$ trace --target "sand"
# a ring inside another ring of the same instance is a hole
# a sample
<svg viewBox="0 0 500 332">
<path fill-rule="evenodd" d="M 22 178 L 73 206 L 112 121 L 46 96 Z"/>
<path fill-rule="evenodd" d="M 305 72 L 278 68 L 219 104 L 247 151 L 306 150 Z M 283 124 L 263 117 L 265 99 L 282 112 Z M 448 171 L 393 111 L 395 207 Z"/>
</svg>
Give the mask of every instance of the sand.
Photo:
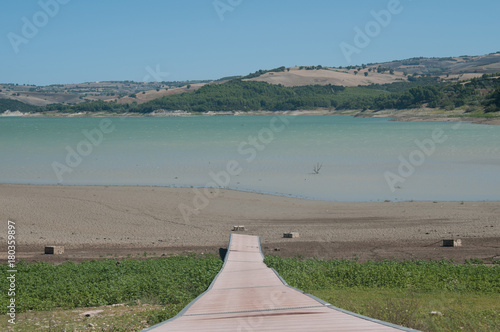
<svg viewBox="0 0 500 332">
<path fill-rule="evenodd" d="M 192 188 L 85 186 L 40 186 L 0 184 L 0 218 L 5 226 L 8 220 L 15 220 L 17 228 L 18 257 L 30 260 L 80 260 L 111 255 L 119 257 L 140 252 L 171 253 L 191 251 L 200 252 L 215 252 L 226 246 L 233 225 L 245 225 L 246 234 L 259 235 L 266 253 L 275 253 L 285 256 L 303 255 L 330 258 L 347 258 L 357 255 L 362 259 L 407 258 L 432 259 L 451 258 L 461 260 L 469 258 L 500 259 L 500 202 L 398 202 L 375 203 L 367 202 L 351 203 L 316 201 L 227 190 L 222 190 L 208 201 L 208 205 L 185 218 L 178 206 L 193 207 L 197 196 Z M 42 255 L 44 245 L 63 245 L 67 251 L 62 256 Z M 442 248 L 442 239 L 462 238 L 463 248 Z M 300 239 L 284 239 L 283 232 L 299 232 Z M 6 243 L 6 226 L 0 237 L 1 244 Z M 0 258 L 6 258 L 6 244 L 1 249 Z"/>
</svg>

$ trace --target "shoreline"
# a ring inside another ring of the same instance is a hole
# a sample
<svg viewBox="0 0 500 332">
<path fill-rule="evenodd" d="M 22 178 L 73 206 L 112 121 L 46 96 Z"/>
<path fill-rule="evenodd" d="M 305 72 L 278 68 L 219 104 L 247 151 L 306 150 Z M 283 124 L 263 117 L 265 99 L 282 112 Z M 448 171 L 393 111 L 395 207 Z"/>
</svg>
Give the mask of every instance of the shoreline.
<svg viewBox="0 0 500 332">
<path fill-rule="evenodd" d="M 209 199 L 206 205 L 186 217 L 181 207 L 193 207 L 196 197 L 191 188 L 91 186 L 56 186 L 0 184 L 0 199 L 3 203 L 0 219 L 15 221 L 18 240 L 18 257 L 27 260 L 44 260 L 54 262 L 69 260 L 105 259 L 110 254 L 117 258 L 149 252 L 176 254 L 189 252 L 214 253 L 225 246 L 234 225 L 245 225 L 245 234 L 257 235 L 261 237 L 266 254 L 276 253 L 285 256 L 303 255 L 308 257 L 347 258 L 357 254 L 360 258 L 435 259 L 447 258 L 457 260 L 500 257 L 500 250 L 497 245 L 500 233 L 497 214 L 500 209 L 500 202 L 436 202 L 424 201 L 402 202 L 337 202 L 317 201 L 228 190 L 221 190 L 218 196 Z M 43 247 L 52 245 L 65 245 L 66 255 L 43 255 Z M 463 247 L 450 249 L 441 246 L 442 239 L 462 238 Z M 299 232 L 299 239 L 282 238 L 285 232 Z M 4 257 L 7 250 L 1 250 L 0 257 Z M 0 234 L 0 240 L 5 240 L 5 236 Z"/>
<path fill-rule="evenodd" d="M 390 121 L 413 122 L 457 122 L 492 125 L 500 125 L 500 116 L 493 116 L 489 117 L 485 116 L 465 115 L 465 112 L 461 110 L 447 111 L 423 108 L 421 109 L 397 110 L 382 110 L 378 111 L 368 110 L 363 111 L 357 110 L 332 110 L 328 109 L 308 110 L 280 111 L 238 111 L 228 112 L 224 111 L 218 112 L 191 113 L 180 111 L 169 111 L 161 112 L 155 111 L 147 114 L 135 113 L 123 114 L 99 112 L 100 113 L 88 113 L 64 114 L 55 112 L 50 114 L 23 113 L 16 111 L 14 112 L 6 111 L 0 114 L 0 117 L 128 117 L 132 118 L 137 117 L 167 117 L 220 116 L 258 116 L 285 115 L 302 116 L 313 115 L 336 116 L 347 116 L 371 118 L 391 118 Z"/>
<path fill-rule="evenodd" d="M 467 115 L 462 111 L 446 111 L 430 109 L 412 109 L 408 110 L 393 110 L 371 111 L 359 112 L 355 117 L 380 118 L 393 118 L 389 121 L 412 122 L 443 122 L 460 123 L 458 122 L 477 124 L 496 125 L 500 125 L 500 116 L 494 117 L 490 117 Z"/>
<path fill-rule="evenodd" d="M 34 183 L 8 183 L 0 182 L 0 187 L 5 186 L 46 187 L 58 187 L 62 188 L 66 187 L 71 188 L 107 188 L 111 187 L 122 188 L 157 188 L 180 189 L 186 190 L 189 189 L 216 189 L 224 191 L 262 195 L 274 197 L 290 198 L 300 200 L 330 203 L 410 203 L 414 202 L 441 203 L 456 203 L 467 202 L 471 203 L 482 202 L 496 202 L 500 203 L 500 200 L 488 200 L 490 199 L 476 200 L 461 199 L 451 200 L 420 200 L 416 199 L 400 200 L 389 200 L 385 199 L 371 200 L 330 200 L 311 197 L 302 195 L 298 195 L 275 192 L 262 191 L 250 189 L 242 189 L 227 187 L 212 187 L 185 185 L 144 185 L 140 184 L 136 185 L 126 184 L 58 184 L 42 183 L 38 184 Z"/>
</svg>

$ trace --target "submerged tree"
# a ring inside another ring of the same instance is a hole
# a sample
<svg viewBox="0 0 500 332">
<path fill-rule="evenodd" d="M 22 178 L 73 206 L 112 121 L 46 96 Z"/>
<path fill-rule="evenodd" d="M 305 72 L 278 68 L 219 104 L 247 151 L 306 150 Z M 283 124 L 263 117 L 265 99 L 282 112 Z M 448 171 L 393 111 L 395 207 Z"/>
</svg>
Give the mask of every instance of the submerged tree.
<svg viewBox="0 0 500 332">
<path fill-rule="evenodd" d="M 313 173 L 315 174 L 319 174 L 319 172 L 322 167 L 322 163 L 318 163 L 320 162 L 316 163 L 316 165 L 314 165 L 313 169 Z"/>
</svg>

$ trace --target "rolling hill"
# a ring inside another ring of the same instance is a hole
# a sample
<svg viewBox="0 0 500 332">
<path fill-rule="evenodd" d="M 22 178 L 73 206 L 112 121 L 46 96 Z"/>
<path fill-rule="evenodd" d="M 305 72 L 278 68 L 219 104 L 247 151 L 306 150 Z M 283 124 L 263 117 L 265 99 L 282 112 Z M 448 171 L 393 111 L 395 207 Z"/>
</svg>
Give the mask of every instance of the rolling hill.
<svg viewBox="0 0 500 332">
<path fill-rule="evenodd" d="M 353 66 L 334 68 L 319 66 L 304 66 L 287 68 L 283 71 L 266 71 L 256 77 L 247 78 L 251 81 L 261 81 L 273 84 L 281 84 L 285 86 L 322 85 L 361 86 L 373 84 L 385 84 L 408 80 L 408 75 L 427 75 L 436 76 L 445 81 L 462 80 L 478 77 L 482 75 L 500 72 L 500 52 L 481 56 L 467 56 L 440 58 L 414 58 L 381 63 L 372 63 Z"/>
<path fill-rule="evenodd" d="M 68 105 L 81 103 L 91 101 L 115 101 L 119 103 L 127 103 L 132 102 L 143 103 L 162 96 L 186 92 L 187 91 L 194 91 L 205 84 L 212 81 L 188 81 L 166 82 L 144 82 L 122 81 L 108 81 L 106 82 L 89 82 L 77 84 L 59 84 L 44 86 L 9 84 L 8 83 L 0 84 L 0 98 L 16 100 L 20 102 L 36 106 L 43 106 L 51 104 L 63 104 Z"/>
<path fill-rule="evenodd" d="M 465 112 L 496 112 L 500 107 L 500 52 L 482 56 L 466 56 L 442 58 L 414 58 L 388 62 L 336 68 L 317 66 L 280 67 L 268 70 L 261 70 L 243 77 L 239 76 L 220 79 L 216 81 L 161 82 L 101 82 L 38 87 L 26 85 L 0 84 L 0 112 L 73 113 L 83 114 L 99 112 L 132 113 L 148 114 L 152 112 L 181 110 L 189 112 L 201 112 L 318 109 L 355 109 L 362 110 L 403 109 L 427 107 L 448 110 L 460 108 Z"/>
</svg>

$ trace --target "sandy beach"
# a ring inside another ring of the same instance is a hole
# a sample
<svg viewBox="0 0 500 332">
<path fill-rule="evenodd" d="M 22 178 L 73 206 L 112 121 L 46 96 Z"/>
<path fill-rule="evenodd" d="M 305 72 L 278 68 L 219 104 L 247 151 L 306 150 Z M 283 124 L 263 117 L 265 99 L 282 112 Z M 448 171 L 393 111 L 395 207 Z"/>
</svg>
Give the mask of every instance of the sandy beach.
<svg viewBox="0 0 500 332">
<path fill-rule="evenodd" d="M 410 259 L 454 259 L 459 261 L 470 258 L 500 259 L 500 243 L 499 202 L 427 202 L 343 203 L 307 200 L 227 190 L 215 191 L 205 207 L 189 213 L 190 208 L 203 207 L 192 188 L 86 186 L 41 186 L 0 184 L 1 218 L 6 225 L 7 220 L 15 221 L 17 226 L 18 258 L 54 261 L 79 260 L 111 256 L 122 257 L 148 252 L 160 255 L 184 252 L 216 252 L 226 246 L 233 225 L 245 225 L 245 234 L 260 235 L 265 252 L 288 256 L 302 255 L 308 257 L 339 258 L 381 259 L 385 258 Z M 43 248 L 49 245 L 64 245 L 66 252 L 60 256 L 43 255 Z M 464 246 L 457 248 L 442 248 L 442 239 L 460 238 Z M 299 232 L 300 238 L 284 239 L 283 232 Z M 0 240 L 6 244 L 6 235 L 0 235 Z M 1 257 L 5 256 L 4 247 Z"/>
</svg>

